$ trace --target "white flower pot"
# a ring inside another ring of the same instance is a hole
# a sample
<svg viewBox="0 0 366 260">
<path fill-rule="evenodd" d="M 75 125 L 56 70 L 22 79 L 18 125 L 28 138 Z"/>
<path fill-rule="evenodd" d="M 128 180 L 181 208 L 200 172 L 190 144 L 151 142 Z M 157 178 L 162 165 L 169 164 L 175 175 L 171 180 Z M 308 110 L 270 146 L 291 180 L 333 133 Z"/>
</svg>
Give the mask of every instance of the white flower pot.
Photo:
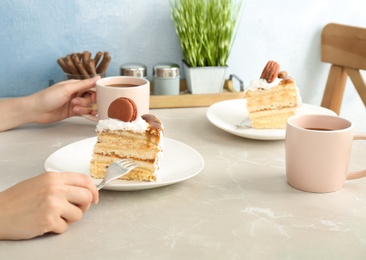
<svg viewBox="0 0 366 260">
<path fill-rule="evenodd" d="M 188 91 L 192 94 L 222 93 L 224 84 L 225 80 L 225 77 L 227 66 L 219 67 L 211 66 L 213 67 L 189 67 L 183 60 L 183 68 L 185 73 Z"/>
</svg>

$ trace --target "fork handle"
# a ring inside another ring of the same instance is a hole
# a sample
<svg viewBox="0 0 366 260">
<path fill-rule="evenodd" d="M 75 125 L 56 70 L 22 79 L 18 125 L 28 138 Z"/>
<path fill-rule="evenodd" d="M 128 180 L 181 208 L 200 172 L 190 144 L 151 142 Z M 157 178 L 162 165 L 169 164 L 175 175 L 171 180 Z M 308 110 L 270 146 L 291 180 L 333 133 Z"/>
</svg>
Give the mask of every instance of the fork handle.
<svg viewBox="0 0 366 260">
<path fill-rule="evenodd" d="M 97 190 L 99 191 L 105 184 L 105 179 L 103 179 L 97 186 Z"/>
</svg>

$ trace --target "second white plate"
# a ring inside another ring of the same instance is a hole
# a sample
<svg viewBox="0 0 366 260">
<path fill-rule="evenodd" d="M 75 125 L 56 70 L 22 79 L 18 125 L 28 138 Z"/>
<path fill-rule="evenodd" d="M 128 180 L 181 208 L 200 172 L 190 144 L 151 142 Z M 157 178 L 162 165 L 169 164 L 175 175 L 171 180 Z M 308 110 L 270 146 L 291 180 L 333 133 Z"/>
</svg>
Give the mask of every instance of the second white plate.
<svg viewBox="0 0 366 260">
<path fill-rule="evenodd" d="M 204 161 L 201 155 L 193 148 L 185 144 L 175 140 L 167 138 L 164 138 L 164 158 L 162 162 L 161 167 L 158 173 L 158 180 L 154 182 L 145 182 L 118 180 L 115 180 L 103 187 L 103 189 L 112 190 L 124 191 L 139 190 L 155 188 L 172 184 L 191 178 L 197 174 L 203 169 Z M 70 172 L 77 172 L 87 174 L 89 175 L 89 166 L 92 155 L 93 148 L 96 141 L 96 137 L 92 137 L 65 146 L 56 151 L 46 159 L 44 166 L 47 171 Z M 96 184 L 100 182 L 100 179 L 94 179 Z"/>
<path fill-rule="evenodd" d="M 265 140 L 280 140 L 285 138 L 285 129 L 255 129 L 253 128 L 241 129 L 235 126 L 241 122 L 248 118 L 248 112 L 246 109 L 246 99 L 236 99 L 234 100 L 228 100 L 219 102 L 212 105 L 208 109 L 206 114 L 208 119 L 212 124 L 221 129 L 225 131 L 238 136 L 252 139 Z M 296 114 L 317 114 L 336 115 L 336 113 L 331 110 L 321 107 L 313 105 L 303 103 L 299 107 Z"/>
</svg>

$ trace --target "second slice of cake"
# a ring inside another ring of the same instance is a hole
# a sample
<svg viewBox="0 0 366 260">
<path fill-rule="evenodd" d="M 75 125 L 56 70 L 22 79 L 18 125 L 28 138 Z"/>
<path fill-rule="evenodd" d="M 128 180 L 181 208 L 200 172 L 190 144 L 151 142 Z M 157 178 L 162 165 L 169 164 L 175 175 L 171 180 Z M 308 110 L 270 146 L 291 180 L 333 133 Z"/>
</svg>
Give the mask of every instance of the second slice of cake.
<svg viewBox="0 0 366 260">
<path fill-rule="evenodd" d="M 301 101 L 295 82 L 291 77 L 288 77 L 286 72 L 279 72 L 279 64 L 273 61 L 269 61 L 263 71 L 260 79 L 251 81 L 249 88 L 245 92 L 244 97 L 247 101 L 247 108 L 252 127 L 258 129 L 282 129 L 286 127 L 286 122 L 289 117 L 295 114 L 298 106 Z"/>
</svg>

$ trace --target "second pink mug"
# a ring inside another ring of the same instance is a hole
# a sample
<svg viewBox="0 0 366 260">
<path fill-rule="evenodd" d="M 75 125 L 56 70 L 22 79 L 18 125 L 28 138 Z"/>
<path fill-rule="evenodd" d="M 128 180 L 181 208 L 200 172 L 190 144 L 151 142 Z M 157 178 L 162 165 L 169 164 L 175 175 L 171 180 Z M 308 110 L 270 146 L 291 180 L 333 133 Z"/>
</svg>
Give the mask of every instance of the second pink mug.
<svg viewBox="0 0 366 260">
<path fill-rule="evenodd" d="M 289 118 L 287 122 L 285 142 L 286 164 L 286 174 L 289 185 L 300 190 L 311 192 L 331 192 L 336 191 L 342 188 L 346 180 L 358 178 L 366 176 L 366 170 L 355 172 L 348 171 L 353 140 L 362 139 L 366 140 L 366 134 L 355 133 L 354 128 L 351 122 L 338 116 L 320 115 L 296 115 Z"/>
</svg>

